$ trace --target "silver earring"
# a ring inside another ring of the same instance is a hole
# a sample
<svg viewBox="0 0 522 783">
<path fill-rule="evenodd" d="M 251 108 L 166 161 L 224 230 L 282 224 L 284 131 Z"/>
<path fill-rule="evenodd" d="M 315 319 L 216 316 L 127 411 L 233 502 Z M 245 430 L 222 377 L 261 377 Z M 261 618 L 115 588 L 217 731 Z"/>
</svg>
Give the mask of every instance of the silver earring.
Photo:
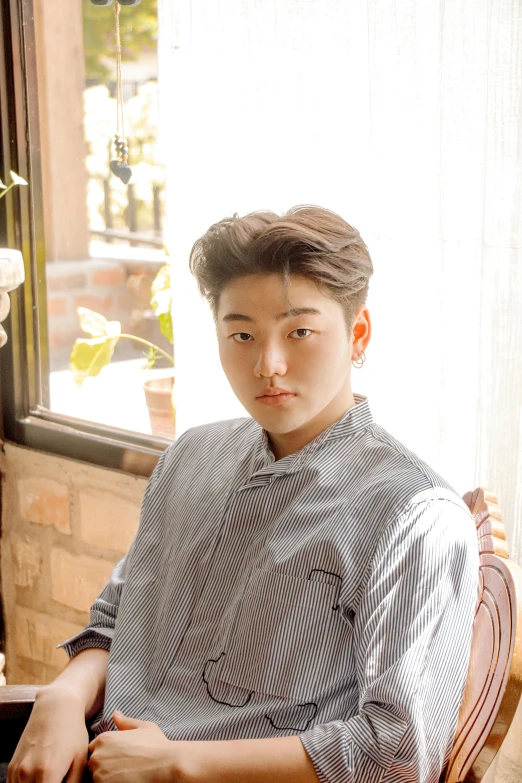
<svg viewBox="0 0 522 783">
<path fill-rule="evenodd" d="M 360 355 L 356 361 L 352 361 L 352 365 L 356 368 L 358 369 L 362 368 L 366 359 L 366 357 L 364 351 L 360 354 Z"/>
</svg>

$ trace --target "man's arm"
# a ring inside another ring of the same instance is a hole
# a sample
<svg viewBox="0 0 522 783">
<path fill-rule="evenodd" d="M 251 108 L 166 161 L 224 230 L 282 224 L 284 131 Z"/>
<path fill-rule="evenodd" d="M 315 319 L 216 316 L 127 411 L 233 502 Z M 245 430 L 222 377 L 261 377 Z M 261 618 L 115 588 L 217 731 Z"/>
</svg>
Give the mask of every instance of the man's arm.
<svg viewBox="0 0 522 783">
<path fill-rule="evenodd" d="M 343 722 L 338 720 L 313 727 L 300 736 L 322 782 L 332 783 L 364 783 L 369 780 L 407 780 L 411 783 L 427 783 L 438 778 L 450 751 L 467 674 L 479 578 L 478 544 L 473 519 L 460 499 L 445 491 L 434 490 L 421 492 L 397 518 L 388 525 L 379 542 L 355 621 L 354 642 L 359 697 L 357 715 Z"/>
<path fill-rule="evenodd" d="M 139 528 L 127 554 L 115 566 L 109 580 L 101 592 L 96 598 L 90 610 L 90 620 L 88 626 L 77 634 L 61 643 L 58 647 L 62 647 L 71 659 L 85 649 L 98 648 L 109 651 L 113 639 L 120 602 L 127 577 L 130 563 L 134 555 L 138 540 L 147 534 L 141 521 L 146 517 L 156 523 L 155 515 L 148 514 L 149 504 L 154 501 L 155 489 L 160 479 L 166 458 L 167 450 L 161 456 L 147 484 L 142 503 Z"/>
<path fill-rule="evenodd" d="M 191 762 L 185 761 L 181 779 L 185 783 L 201 781 L 216 783 L 290 783 L 318 783 L 319 779 L 312 763 L 298 735 L 280 738 L 250 739 L 192 743 L 191 754 Z M 170 783 L 176 783 L 176 751 L 174 747 L 174 773 L 170 778 Z"/>
<path fill-rule="evenodd" d="M 312 762 L 298 736 L 276 738 L 217 741 L 169 741 L 155 723 L 137 720 L 115 713 L 112 720 L 120 731 L 104 733 L 95 738 L 89 747 L 91 755 L 89 765 L 95 783 L 102 783 L 119 777 L 129 783 L 244 783 L 317 783 L 318 779 Z"/>
<path fill-rule="evenodd" d="M 88 736 L 85 722 L 100 709 L 103 703 L 107 670 L 108 652 L 101 649 L 89 649 L 80 653 L 72 659 L 62 673 L 50 684 L 41 689 L 37 694 L 30 718 L 19 742 L 8 770 L 8 783 L 29 783 L 37 780 L 43 783 L 60 783 L 66 775 L 69 783 L 79 783 L 87 760 Z"/>
<path fill-rule="evenodd" d="M 83 709 L 85 720 L 89 721 L 103 706 L 107 673 L 108 651 L 103 649 L 89 648 L 79 653 L 70 660 L 66 667 L 54 681 L 40 690 L 36 695 L 35 705 L 60 701 L 79 703 Z"/>
</svg>

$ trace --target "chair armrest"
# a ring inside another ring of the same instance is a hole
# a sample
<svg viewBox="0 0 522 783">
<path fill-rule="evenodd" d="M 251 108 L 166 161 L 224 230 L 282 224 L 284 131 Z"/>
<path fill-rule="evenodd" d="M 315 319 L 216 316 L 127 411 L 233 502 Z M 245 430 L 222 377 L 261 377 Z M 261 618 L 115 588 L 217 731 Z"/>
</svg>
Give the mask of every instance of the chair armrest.
<svg viewBox="0 0 522 783">
<path fill-rule="evenodd" d="M 18 685 L 0 686 L 0 762 L 6 762 L 10 760 L 31 713 L 37 693 L 41 686 Z"/>
<path fill-rule="evenodd" d="M 19 685 L 8 685 L 0 687 L 0 721 L 8 720 L 27 720 L 32 710 L 37 692 L 43 686 Z"/>
</svg>

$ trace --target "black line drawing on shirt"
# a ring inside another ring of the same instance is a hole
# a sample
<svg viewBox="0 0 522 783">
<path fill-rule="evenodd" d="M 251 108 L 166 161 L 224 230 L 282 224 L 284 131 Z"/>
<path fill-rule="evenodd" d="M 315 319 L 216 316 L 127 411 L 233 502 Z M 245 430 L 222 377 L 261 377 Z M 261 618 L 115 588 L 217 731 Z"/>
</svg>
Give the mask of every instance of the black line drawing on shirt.
<svg viewBox="0 0 522 783">
<path fill-rule="evenodd" d="M 340 580 L 341 585 L 340 586 L 339 593 L 342 585 L 343 578 L 339 575 L 333 572 L 327 571 L 323 569 L 317 568 L 313 568 L 310 572 L 308 576 L 308 581 L 311 581 L 311 576 L 314 572 L 318 572 L 326 574 L 331 575 Z M 338 611 L 339 607 L 339 602 L 337 605 L 331 608 L 334 611 Z"/>
<path fill-rule="evenodd" d="M 224 650 L 217 659 L 208 659 L 205 664 L 203 672 L 203 680 L 206 686 L 207 692 L 210 698 L 217 703 L 234 708 L 241 708 L 245 706 L 250 700 L 254 692 L 255 691 L 251 691 L 248 697 L 244 703 L 239 705 L 231 704 L 227 702 L 221 701 L 215 698 L 210 692 L 208 680 L 206 678 L 206 668 L 209 662 L 217 663 L 226 653 Z"/>
<path fill-rule="evenodd" d="M 285 730 L 296 731 L 300 732 L 305 731 L 309 728 L 310 724 L 314 721 L 318 711 L 318 705 L 312 701 L 307 703 L 295 705 L 298 707 L 314 706 L 314 713 L 309 719 L 304 727 L 282 726 L 277 726 L 270 717 L 271 716 L 265 714 L 265 718 L 269 721 L 274 728 L 278 730 Z"/>
</svg>

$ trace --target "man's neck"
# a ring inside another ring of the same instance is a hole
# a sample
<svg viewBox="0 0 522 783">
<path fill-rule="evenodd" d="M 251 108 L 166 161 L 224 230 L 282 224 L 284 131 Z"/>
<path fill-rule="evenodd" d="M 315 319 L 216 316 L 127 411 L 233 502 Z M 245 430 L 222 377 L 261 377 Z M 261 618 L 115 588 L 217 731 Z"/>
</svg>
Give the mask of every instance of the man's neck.
<svg viewBox="0 0 522 783">
<path fill-rule="evenodd" d="M 281 459 L 300 450 L 317 437 L 324 431 L 342 418 L 356 404 L 351 389 L 342 402 L 338 400 L 334 401 L 317 416 L 297 430 L 282 434 L 275 434 L 267 432 L 271 450 L 276 461 Z"/>
</svg>

